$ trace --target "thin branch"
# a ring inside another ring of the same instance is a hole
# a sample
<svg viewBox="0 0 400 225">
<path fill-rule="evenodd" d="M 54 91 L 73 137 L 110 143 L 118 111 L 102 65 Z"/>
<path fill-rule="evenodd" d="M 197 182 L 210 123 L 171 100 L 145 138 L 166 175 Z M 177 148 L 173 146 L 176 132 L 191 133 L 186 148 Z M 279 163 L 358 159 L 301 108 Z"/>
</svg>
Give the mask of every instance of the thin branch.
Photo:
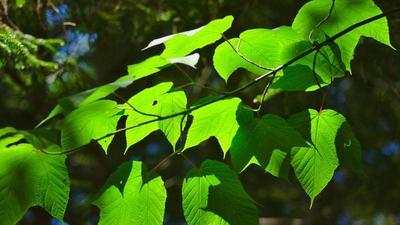
<svg viewBox="0 0 400 225">
<path fill-rule="evenodd" d="M 139 110 L 135 107 L 127 100 L 123 97 L 115 92 L 111 93 L 120 100 L 127 104 L 132 110 L 142 115 L 147 116 L 153 117 L 160 118 L 160 116 L 155 114 L 146 113 Z"/>
<path fill-rule="evenodd" d="M 193 86 L 208 90 L 217 94 L 221 94 L 222 95 L 227 94 L 230 92 L 226 92 L 222 91 L 209 87 L 193 82 L 191 82 L 186 84 L 173 88 L 173 90 L 179 90 Z"/>
<path fill-rule="evenodd" d="M 176 64 L 173 64 L 188 80 L 193 83 L 195 83 L 195 82 L 187 72 L 182 68 L 181 67 L 181 66 L 175 63 Z"/>
<path fill-rule="evenodd" d="M 161 161 L 154 167 L 150 170 L 148 174 L 150 174 L 154 172 L 160 167 L 174 156 L 178 154 L 180 154 L 184 151 L 185 141 L 184 135 L 183 135 L 185 127 L 184 126 L 185 119 L 187 115 L 185 113 L 182 118 L 180 122 L 180 142 L 181 140 L 180 146 L 181 144 L 180 149 L 173 152 L 164 159 Z"/>
<path fill-rule="evenodd" d="M 177 88 L 175 89 L 180 89 L 185 88 L 189 86 L 193 86 L 208 90 L 218 94 L 226 94 L 226 92 L 220 91 L 197 83 L 182 67 L 177 64 L 174 64 L 174 65 L 181 73 L 183 75 L 191 82 L 189 83 L 184 85 Z"/>
<path fill-rule="evenodd" d="M 180 155 L 187 161 L 188 161 L 190 165 L 194 168 L 198 169 L 199 167 L 191 160 L 182 152 L 183 153 L 178 154 Z"/>
<path fill-rule="evenodd" d="M 241 53 L 239 51 L 239 46 L 238 44 L 238 48 L 235 48 L 232 43 L 231 43 L 227 37 L 222 34 L 223 39 L 224 39 L 235 52 L 237 55 L 247 62 L 259 68 L 263 69 L 267 71 L 271 71 L 274 69 L 266 67 L 259 64 L 251 60 L 246 57 Z M 240 42 L 241 38 L 240 40 L 239 38 L 239 44 Z"/>
<path fill-rule="evenodd" d="M 151 174 L 153 173 L 160 167 L 168 161 L 174 156 L 178 154 L 178 151 L 174 151 L 165 158 L 159 162 L 156 166 L 151 169 L 147 174 Z"/>
<path fill-rule="evenodd" d="M 267 82 L 263 91 L 261 100 L 257 109 L 254 110 L 257 114 L 259 117 L 259 112 L 261 111 L 264 101 L 269 89 L 273 82 L 275 78 L 276 74 L 273 74 L 272 78 Z"/>
<path fill-rule="evenodd" d="M 256 79 L 248 83 L 243 86 L 238 88 L 233 91 L 227 93 L 202 104 L 197 105 L 184 111 L 143 122 L 134 126 L 127 127 L 116 130 L 116 131 L 94 140 L 95 141 L 99 141 L 116 134 L 122 132 L 142 126 L 151 123 L 176 117 L 177 116 L 190 114 L 191 112 L 232 96 L 245 90 L 250 87 L 267 78 L 272 75 L 273 75 L 296 62 L 305 57 L 347 34 L 355 29 L 387 16 L 393 14 L 400 12 L 400 8 L 397 8 L 372 17 L 352 25 L 340 32 L 327 39 L 319 44 L 315 44 L 314 46 L 281 65 L 269 72 L 256 78 Z M 62 152 L 56 153 L 50 153 L 58 155 L 67 154 L 77 151 L 80 147 L 79 148 L 67 150 Z M 168 157 L 171 157 L 179 152 L 177 151 L 173 153 Z"/>
<path fill-rule="evenodd" d="M 322 89 L 321 83 L 319 82 L 317 73 L 316 72 L 316 63 L 319 52 L 320 52 L 321 48 L 319 48 L 314 55 L 313 60 L 312 70 L 312 74 L 320 90 L 321 89 Z"/>
<path fill-rule="evenodd" d="M 313 42 L 312 40 L 312 36 L 315 31 L 315 29 L 316 29 L 323 25 L 331 16 L 333 12 L 335 5 L 335 0 L 332 0 L 332 2 L 328 15 L 316 25 L 316 27 L 312 30 L 311 31 L 309 34 L 309 41 L 312 42 Z"/>
<path fill-rule="evenodd" d="M 199 88 L 208 90 L 218 94 L 222 94 L 223 95 L 229 93 L 227 92 L 222 91 L 209 87 L 199 84 L 195 83 L 194 82 L 193 86 L 199 87 Z"/>
</svg>

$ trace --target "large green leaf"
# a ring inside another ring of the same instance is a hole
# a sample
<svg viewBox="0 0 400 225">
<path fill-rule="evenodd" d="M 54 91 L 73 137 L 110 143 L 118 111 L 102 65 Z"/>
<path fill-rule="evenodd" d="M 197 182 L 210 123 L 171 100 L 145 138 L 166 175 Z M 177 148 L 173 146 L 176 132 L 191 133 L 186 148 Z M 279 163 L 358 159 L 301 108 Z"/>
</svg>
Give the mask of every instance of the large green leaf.
<svg viewBox="0 0 400 225">
<path fill-rule="evenodd" d="M 94 203 L 100 210 L 100 218 L 99 225 L 162 225 L 164 217 L 165 205 L 167 194 L 161 177 L 157 175 L 153 176 L 147 173 L 145 165 L 140 162 L 127 162 L 119 166 L 119 167 L 108 179 L 105 185 Z"/>
<path fill-rule="evenodd" d="M 158 118 L 155 116 L 166 116 L 185 111 L 187 102 L 185 93 L 182 91 L 167 93 L 172 88 L 173 84 L 172 82 L 165 82 L 143 90 L 128 100 L 129 104 L 125 104 L 123 108 L 126 108 L 125 113 L 128 117 L 126 121 L 126 127 L 133 127 Z M 162 130 L 173 147 L 175 147 L 175 145 L 180 136 L 182 116 L 177 116 L 172 118 L 146 124 L 140 126 L 126 131 L 127 149 L 158 129 Z M 186 119 L 182 123 L 183 127 L 186 125 Z M 131 108 L 132 105 L 134 109 Z"/>
<path fill-rule="evenodd" d="M 339 166 L 339 161 L 335 144 L 337 133 L 345 121 L 344 117 L 338 113 L 332 110 L 325 110 L 321 112 L 311 109 L 296 114 L 289 118 L 288 122 L 303 135 L 306 140 L 310 142 L 310 147 L 295 149 L 292 153 L 292 158 L 291 163 L 295 171 L 296 175 L 307 194 L 308 194 L 313 202 L 316 196 L 322 191 L 332 178 L 335 170 Z"/>
<path fill-rule="evenodd" d="M 240 34 L 239 38 L 230 39 L 229 41 L 232 45 L 231 47 L 228 42 L 225 42 L 221 44 L 216 48 L 213 59 L 215 68 L 220 76 L 227 81 L 234 71 L 240 68 L 246 69 L 251 72 L 260 75 L 266 73 L 267 71 L 256 66 L 242 58 L 236 51 L 238 52 L 244 57 L 250 61 L 267 68 L 274 68 L 278 66 L 282 63 L 281 56 L 283 50 L 289 45 L 302 40 L 300 36 L 289 27 L 284 26 L 274 29 L 256 29 L 248 30 Z M 232 47 L 233 46 L 237 50 L 235 51 Z"/>
<path fill-rule="evenodd" d="M 233 16 L 226 16 L 225 18 L 213 20 L 208 24 L 196 29 L 160 38 L 152 41 L 146 48 L 149 48 L 161 44 L 165 44 L 165 49 L 162 53 L 161 56 L 165 58 L 177 58 L 185 56 L 196 50 L 204 47 L 215 42 L 221 38 L 223 33 L 231 27 L 233 20 Z"/>
<path fill-rule="evenodd" d="M 214 65 L 219 75 L 227 81 L 234 71 L 240 68 L 243 68 L 253 73 L 260 75 L 270 72 L 266 69 L 262 69 L 261 67 L 273 69 L 283 64 L 312 47 L 312 45 L 306 41 L 290 27 L 283 26 L 275 29 L 258 29 L 248 30 L 242 33 L 239 38 L 232 39 L 223 43 L 216 48 L 214 56 Z M 312 91 L 319 88 L 313 74 L 314 62 L 314 55 L 317 53 L 313 53 L 297 61 L 277 74 L 277 83 L 272 86 L 272 88 L 293 91 L 301 90 Z M 319 51 L 315 61 L 315 72 L 317 77 L 322 85 L 330 83 L 331 79 L 344 75 L 344 70 L 340 58 L 333 49 L 334 45 L 323 48 Z"/>
<path fill-rule="evenodd" d="M 229 99 L 221 100 L 198 109 L 193 111 L 191 114 L 193 116 L 193 120 L 191 125 L 188 131 L 187 137 L 185 145 L 185 149 L 191 148 L 212 137 L 216 137 L 225 155 L 229 148 L 230 148 L 233 137 L 234 137 L 239 126 L 236 120 L 236 115 L 238 107 L 241 102 L 240 98 L 233 98 Z"/>
<path fill-rule="evenodd" d="M 308 40 L 310 33 L 314 30 L 313 34 L 317 34 L 320 29 L 329 36 L 332 36 L 344 30 L 354 24 L 382 13 L 378 6 L 371 0 L 339 0 L 335 1 L 334 9 L 328 19 L 317 29 L 317 25 L 325 19 L 329 13 L 332 4 L 332 0 L 314 0 L 302 6 L 294 21 L 292 27 L 304 37 Z M 350 63 L 353 57 L 355 49 L 361 36 L 370 37 L 386 45 L 391 46 L 390 41 L 388 23 L 386 18 L 382 18 L 356 29 L 337 40 L 336 42 L 340 48 L 342 59 L 348 71 L 350 71 Z"/>
<path fill-rule="evenodd" d="M 230 152 L 235 170 L 242 171 L 252 164 L 260 165 L 267 172 L 268 172 L 275 176 L 281 176 L 286 177 L 287 175 L 290 159 L 289 158 L 291 150 L 301 147 L 306 147 L 308 146 L 302 136 L 283 119 L 274 115 L 266 115 L 259 119 L 254 118 L 241 124 L 232 142 Z"/>
<path fill-rule="evenodd" d="M 122 114 L 122 110 L 117 108 L 117 103 L 110 100 L 100 100 L 95 102 L 85 105 L 73 111 L 62 121 L 61 140 L 62 148 L 66 150 L 80 147 L 90 143 L 93 140 L 98 139 L 110 134 L 116 130 L 118 121 Z M 103 150 L 107 152 L 108 147 L 112 140 L 114 135 L 108 137 L 98 141 L 98 143 L 102 146 Z"/>
<path fill-rule="evenodd" d="M 184 214 L 188 225 L 254 225 L 259 224 L 258 221 L 257 209 L 254 202 L 248 194 L 244 190 L 236 174 L 232 171 L 223 163 L 210 160 L 206 160 L 199 169 L 192 169 L 187 175 L 184 181 L 182 189 Z"/>
<path fill-rule="evenodd" d="M 19 221 L 30 207 L 37 206 L 43 207 L 46 211 L 59 220 L 63 220 L 64 213 L 67 205 L 69 194 L 69 181 L 67 169 L 64 163 L 66 156 L 52 156 L 44 154 L 38 151 L 30 144 L 19 144 L 0 151 L 0 220 L 2 225 L 14 225 Z"/>
</svg>

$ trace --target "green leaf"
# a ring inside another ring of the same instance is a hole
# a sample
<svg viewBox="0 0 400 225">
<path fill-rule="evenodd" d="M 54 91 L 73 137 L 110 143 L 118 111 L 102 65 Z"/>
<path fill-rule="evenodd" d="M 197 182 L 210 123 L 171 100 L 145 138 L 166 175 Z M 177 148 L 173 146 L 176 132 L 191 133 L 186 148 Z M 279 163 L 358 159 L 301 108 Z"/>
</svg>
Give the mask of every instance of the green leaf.
<svg viewBox="0 0 400 225">
<path fill-rule="evenodd" d="M 258 216 L 257 209 L 253 200 L 246 192 L 243 188 L 236 174 L 232 171 L 223 163 L 210 160 L 206 160 L 202 165 L 200 169 L 192 169 L 187 175 L 184 181 L 182 189 L 183 201 L 183 211 L 188 225 L 254 225 L 258 224 Z"/>
<path fill-rule="evenodd" d="M 290 66 L 283 69 L 283 76 L 278 79 L 275 84 L 270 87 L 275 88 L 284 89 L 290 91 L 313 91 L 319 89 L 319 84 L 323 87 L 331 83 L 334 78 L 343 77 L 345 72 L 345 68 L 337 52 L 336 47 L 334 44 L 322 47 L 318 53 L 314 52 L 302 58 Z M 310 43 L 306 41 L 300 41 L 288 46 L 282 53 L 282 63 L 287 62 L 312 47 Z M 316 81 L 313 72 L 313 68 L 318 81 L 318 83 Z M 314 57 L 315 59 L 315 66 L 314 63 Z"/>
<path fill-rule="evenodd" d="M 142 225 L 146 224 L 152 225 L 163 224 L 165 205 L 167 194 L 161 177 L 157 175 L 151 176 L 147 172 L 145 165 L 140 162 L 126 162 L 121 165 L 108 179 L 99 196 L 93 203 L 100 209 L 100 218 L 99 225 Z"/>
<path fill-rule="evenodd" d="M 182 111 L 186 110 L 187 101 L 185 93 L 182 91 L 177 91 L 179 92 L 174 92 L 163 95 L 160 97 L 158 107 L 159 105 L 159 109 L 158 114 L 161 116 L 167 116 L 182 112 Z M 183 116 L 175 116 L 174 118 L 159 121 L 159 127 L 163 132 L 166 136 L 169 141 L 174 148 L 178 140 L 181 136 L 181 132 L 184 127 L 186 123 L 186 118 L 183 118 Z M 180 125 L 182 121 L 182 126 Z"/>
<path fill-rule="evenodd" d="M 187 56 L 173 58 L 169 58 L 164 56 L 154 56 L 147 59 L 140 63 L 128 66 L 128 70 L 129 76 L 134 78 L 137 80 L 148 76 L 154 74 L 158 72 L 162 69 L 170 66 L 177 63 L 184 64 L 190 66 L 194 68 L 197 64 L 200 57 L 198 53 Z"/>
<path fill-rule="evenodd" d="M 253 118 L 245 123 L 240 123 L 240 126 L 232 142 L 232 145 L 230 151 L 234 167 L 238 171 L 242 171 L 252 164 L 258 165 L 268 172 L 277 177 L 281 176 L 286 178 L 288 170 L 290 154 L 292 149 L 302 147 L 307 147 L 307 144 L 301 135 L 286 122 L 286 120 L 274 115 L 266 115 L 259 119 Z"/>
<path fill-rule="evenodd" d="M 126 108 L 125 113 L 128 117 L 126 121 L 126 127 L 133 127 L 158 118 L 154 116 L 168 116 L 185 110 L 187 102 L 185 93 L 182 91 L 167 93 L 173 86 L 173 82 L 165 82 L 143 90 L 128 100 L 129 104 L 125 104 L 123 108 Z M 153 132 L 160 129 L 162 130 L 173 147 L 175 147 L 175 145 L 180 136 L 181 128 L 181 123 L 183 116 L 177 116 L 172 118 L 146 124 L 140 126 L 126 131 L 127 149 L 141 140 Z M 185 119 L 182 124 L 184 127 L 187 121 Z M 134 109 L 131 108 L 132 105 Z"/>
<path fill-rule="evenodd" d="M 54 217 L 62 221 L 67 204 L 69 195 L 69 181 L 67 169 L 64 163 L 66 156 L 53 156 L 47 155 L 35 150 L 33 146 L 29 144 L 20 144 L 1 151 L 0 152 L 0 220 L 3 225 L 14 225 L 19 221 L 30 207 L 37 206 L 41 206 Z"/>
<path fill-rule="evenodd" d="M 68 150 L 77 148 L 89 144 L 92 140 L 101 138 L 116 131 L 118 121 L 122 114 L 122 110 L 118 109 L 116 102 L 108 100 L 99 100 L 99 101 L 87 104 L 73 111 L 62 121 L 61 140 L 62 148 Z M 102 146 L 102 147 L 105 152 L 107 152 L 108 147 L 115 135 L 112 135 L 97 142 Z"/>
<path fill-rule="evenodd" d="M 278 89 L 276 90 L 295 91 L 314 91 L 319 89 L 318 83 L 317 83 L 314 77 L 313 71 L 309 67 L 302 65 L 297 65 L 293 66 L 290 66 L 284 69 L 284 76 L 279 77 L 271 86 L 271 90 Z M 329 84 L 321 80 L 321 78 L 317 75 L 318 82 L 323 87 Z"/>
<path fill-rule="evenodd" d="M 184 64 L 194 68 L 199 59 L 199 54 L 187 55 L 196 50 L 204 47 L 215 42 L 220 39 L 225 31 L 230 28 L 233 21 L 233 16 L 228 16 L 222 19 L 213 20 L 208 24 L 202 27 L 193 30 L 171 35 L 153 40 L 144 50 L 160 44 L 164 44 L 166 49 L 159 55 L 151 57 L 140 63 L 128 66 L 129 76 L 139 79 L 153 74 L 158 72 L 162 69 L 176 63 Z"/>
<path fill-rule="evenodd" d="M 223 43 L 216 48 L 214 56 L 214 65 L 219 75 L 227 81 L 233 72 L 240 68 L 243 68 L 255 74 L 261 75 L 270 71 L 259 67 L 263 67 L 273 69 L 283 64 L 312 47 L 312 45 L 306 41 L 290 27 L 283 26 L 275 29 L 255 29 L 242 32 L 239 38 L 232 39 Z M 278 84 L 273 84 L 272 88 L 292 91 L 301 90 L 311 91 L 319 88 L 315 80 L 313 73 L 314 55 L 317 53 L 313 53 L 299 60 L 277 74 Z M 321 49 L 317 56 L 315 65 L 315 71 L 320 83 L 324 86 L 330 83 L 333 78 L 343 76 L 344 70 L 340 58 L 333 51 L 334 46 L 329 46 Z"/>
<path fill-rule="evenodd" d="M 324 153 L 312 146 L 308 148 L 299 148 L 294 150 L 291 155 L 291 164 L 294 169 L 295 173 L 301 184 L 303 188 L 309 196 L 311 200 L 310 207 L 312 207 L 314 201 L 317 195 L 325 188 L 332 178 L 335 170 L 337 166 L 333 165 Z"/>
<path fill-rule="evenodd" d="M 338 113 L 332 110 L 325 110 L 321 112 L 311 109 L 309 110 L 296 114 L 289 118 L 288 122 L 297 130 L 301 133 L 306 140 L 310 142 L 310 148 L 305 148 L 295 149 L 292 153 L 292 158 L 291 163 L 295 171 L 296 175 L 307 194 L 310 196 L 312 203 L 316 196 L 322 191 L 332 178 L 335 170 L 339 166 L 339 161 L 335 144 L 337 133 L 345 121 L 344 117 Z"/>
<path fill-rule="evenodd" d="M 237 51 L 244 57 L 252 62 L 267 68 L 274 68 L 278 66 L 282 63 L 281 56 L 283 50 L 289 45 L 302 40 L 300 36 L 289 27 L 284 26 L 274 29 L 256 29 L 248 30 L 240 34 L 239 38 L 230 39 L 229 41 Z M 266 73 L 267 71 L 252 64 L 244 59 L 232 49 L 228 42 L 224 42 L 216 48 L 213 59 L 214 66 L 219 74 L 226 82 L 229 78 L 238 68 L 243 68 L 253 73 L 260 75 Z"/>
<path fill-rule="evenodd" d="M 204 47 L 215 42 L 221 38 L 223 33 L 231 27 L 233 20 L 233 16 L 227 16 L 221 19 L 217 19 L 212 21 L 206 25 L 196 29 L 160 38 L 152 41 L 145 49 L 164 43 L 166 49 L 162 52 L 161 56 L 165 58 L 179 58 L 187 55 L 196 50 Z"/>
<path fill-rule="evenodd" d="M 74 95 L 63 98 L 59 100 L 59 104 L 55 106 L 55 107 L 44 120 L 40 122 L 37 126 L 38 127 L 55 117 L 62 114 L 66 114 L 81 106 L 83 106 L 108 96 L 112 93 L 121 88 L 125 88 L 133 83 L 134 79 L 128 76 L 123 76 L 118 79 L 114 82 L 107 84 L 88 90 L 79 93 Z"/>
<path fill-rule="evenodd" d="M 332 4 L 332 0 L 315 0 L 306 4 L 301 8 L 292 25 L 293 29 L 300 33 L 304 38 L 308 39 L 312 30 L 316 30 L 312 33 L 318 33 L 318 29 L 322 31 L 328 36 L 332 36 L 359 22 L 382 13 L 378 6 L 371 0 L 339 0 L 335 1 L 334 8 L 329 18 L 317 29 L 316 29 L 317 25 L 327 17 Z M 342 60 L 349 71 L 351 70 L 350 63 L 353 57 L 355 49 L 361 36 L 370 37 L 386 45 L 391 46 L 389 32 L 388 23 L 386 18 L 382 18 L 356 29 L 342 37 L 336 41 L 341 51 Z"/>
<path fill-rule="evenodd" d="M 193 111 L 191 114 L 193 116 L 193 120 L 191 125 L 188 131 L 187 137 L 185 145 L 185 149 L 191 148 L 212 137 L 216 137 L 225 155 L 231 145 L 231 142 L 236 133 L 239 126 L 236 120 L 236 113 L 241 102 L 240 98 L 232 98 L 218 101 Z"/>
</svg>

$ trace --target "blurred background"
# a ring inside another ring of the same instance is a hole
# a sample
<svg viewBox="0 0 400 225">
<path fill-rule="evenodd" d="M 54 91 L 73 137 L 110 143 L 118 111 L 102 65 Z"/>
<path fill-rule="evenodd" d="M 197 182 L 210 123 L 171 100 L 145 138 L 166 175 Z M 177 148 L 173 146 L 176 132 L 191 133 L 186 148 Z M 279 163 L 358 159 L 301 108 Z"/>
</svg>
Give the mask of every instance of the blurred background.
<svg viewBox="0 0 400 225">
<path fill-rule="evenodd" d="M 244 30 L 254 28 L 272 28 L 283 25 L 289 25 L 304 2 L 288 0 L 118 0 L 113 1 L 85 0 L 54 1 L 46 0 L 28 1 L 0 0 L 0 127 L 11 126 L 21 129 L 31 129 L 43 119 L 61 98 L 112 81 L 127 73 L 127 65 L 138 62 L 161 51 L 161 47 L 142 52 L 142 48 L 155 38 L 177 32 L 193 29 L 226 15 L 233 15 L 235 19 L 233 27 L 226 33 L 226 37 L 236 37 Z M 264 224 L 351 225 L 391 225 L 400 224 L 400 53 L 369 39 L 362 39 L 357 49 L 352 65 L 353 74 L 337 80 L 327 90 L 326 108 L 334 109 L 347 117 L 362 145 L 364 170 L 361 174 L 355 174 L 343 168 L 339 168 L 328 186 L 317 199 L 313 208 L 309 210 L 309 200 L 293 175 L 286 181 L 275 178 L 256 167 L 250 167 L 240 177 L 246 190 L 259 204 L 259 214 Z M 65 222 L 71 225 L 85 225 L 98 224 L 98 209 L 89 204 L 90 198 L 97 192 L 120 163 L 127 160 L 142 160 L 151 168 L 172 151 L 167 141 L 160 132 L 155 132 L 133 147 L 124 155 L 124 135 L 116 135 L 107 157 L 95 143 L 68 157 L 68 165 L 72 186 Z M 185 224 L 181 204 L 181 181 L 191 166 L 183 158 L 177 157 L 165 163 L 159 171 L 166 183 L 168 194 L 165 224 Z M 213 45 L 200 50 L 201 58 L 197 70 L 184 68 L 197 82 L 221 90 L 233 89 L 255 77 L 244 70 L 240 71 L 226 85 L 212 67 Z M 292 114 L 310 108 L 318 108 L 320 98 L 318 93 L 289 92 L 275 95 L 266 102 L 262 113 L 274 113 L 286 118 Z M 176 68 L 169 68 L 153 76 L 141 80 L 118 93 L 128 98 L 142 89 L 163 81 L 172 81 L 178 86 L 187 82 Z M 186 153 L 197 165 L 207 158 L 222 160 L 222 153 L 216 141 L 212 139 Z M 32 208 L 20 223 L 34 225 L 61 224 L 39 208 Z M 400 49 L 400 15 L 389 18 L 392 42 L 395 48 Z M 262 92 L 262 85 L 243 92 L 240 97 L 249 105 L 254 106 L 254 97 Z M 212 94 L 203 89 L 190 88 L 186 90 L 190 104 L 202 97 Z M 377 4 L 385 11 L 400 6 L 398 1 L 376 0 Z M 6 44 L 17 46 L 18 52 L 8 52 Z M 229 156 L 225 161 L 229 163 Z"/>
</svg>

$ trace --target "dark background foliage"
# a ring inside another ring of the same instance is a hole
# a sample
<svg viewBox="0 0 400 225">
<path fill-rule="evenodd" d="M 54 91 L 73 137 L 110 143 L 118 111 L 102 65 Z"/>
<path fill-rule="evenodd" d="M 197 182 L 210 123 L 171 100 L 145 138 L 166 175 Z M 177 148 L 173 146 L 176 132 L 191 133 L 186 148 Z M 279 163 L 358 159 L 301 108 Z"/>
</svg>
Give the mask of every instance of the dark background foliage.
<svg viewBox="0 0 400 225">
<path fill-rule="evenodd" d="M 39 53 L 42 58 L 55 61 L 60 65 L 57 70 L 16 71 L 12 74 L 3 68 L 0 77 L 0 127 L 13 126 L 19 129 L 31 129 L 46 116 L 59 98 L 109 82 L 127 73 L 126 66 L 140 61 L 159 52 L 161 48 L 141 52 L 142 48 L 154 38 L 198 27 L 214 19 L 233 14 L 235 21 L 233 27 L 225 36 L 234 37 L 244 30 L 254 28 L 272 28 L 283 25 L 290 25 L 299 8 L 303 5 L 304 1 L 278 0 L 127 0 L 105 1 L 85 0 L 55 1 L 46 1 L 30 1 L 20 10 L 10 4 L 8 17 L 22 32 L 43 38 L 59 38 L 65 40 L 65 46 L 57 48 L 57 54 Z M 400 111 L 400 56 L 397 52 L 369 39 L 363 39 L 358 47 L 352 65 L 353 74 L 337 81 L 325 91 L 329 93 L 324 107 L 334 109 L 347 117 L 362 145 L 364 173 L 356 174 L 341 168 L 336 172 L 333 180 L 318 198 L 313 208 L 309 210 L 309 201 L 296 180 L 291 177 L 286 181 L 277 179 L 255 167 L 251 167 L 240 176 L 246 189 L 259 204 L 259 217 L 302 218 L 305 224 L 343 225 L 358 224 L 384 225 L 400 224 Z M 156 164 L 172 151 L 162 134 L 157 131 L 132 148 L 124 156 L 124 135 L 117 135 L 107 157 L 95 143 L 68 157 L 68 164 L 72 186 L 69 204 L 65 219 L 68 224 L 97 224 L 98 210 L 90 204 L 91 197 L 98 191 L 108 176 L 124 160 L 142 160 L 151 166 Z M 182 179 L 191 166 L 182 158 L 176 157 L 159 169 L 168 189 L 166 224 L 184 224 L 180 196 Z M 241 70 L 226 84 L 217 76 L 212 64 L 213 46 L 200 50 L 201 59 L 197 70 L 184 68 L 196 81 L 220 90 L 233 89 L 254 76 Z M 262 113 L 274 113 L 285 117 L 310 107 L 319 108 L 319 93 L 290 92 L 273 96 L 265 105 Z M 176 68 L 169 68 L 155 75 L 139 81 L 118 93 L 127 97 L 155 83 L 172 80 L 177 86 L 187 82 Z M 199 165 L 206 158 L 222 160 L 222 153 L 215 139 L 210 141 L 187 152 L 188 156 Z M 38 207 L 28 212 L 21 224 L 60 224 Z M 393 47 L 400 49 L 400 15 L 389 19 Z M 212 93 L 198 88 L 191 88 L 187 90 L 190 103 Z M 248 104 L 252 106 L 254 97 L 262 91 L 262 85 L 242 93 L 241 97 Z M 385 11 L 400 6 L 399 2 L 379 0 L 377 4 Z M 9 80 L 10 76 L 19 76 L 26 86 Z M 225 161 L 229 164 L 229 156 Z"/>
</svg>

